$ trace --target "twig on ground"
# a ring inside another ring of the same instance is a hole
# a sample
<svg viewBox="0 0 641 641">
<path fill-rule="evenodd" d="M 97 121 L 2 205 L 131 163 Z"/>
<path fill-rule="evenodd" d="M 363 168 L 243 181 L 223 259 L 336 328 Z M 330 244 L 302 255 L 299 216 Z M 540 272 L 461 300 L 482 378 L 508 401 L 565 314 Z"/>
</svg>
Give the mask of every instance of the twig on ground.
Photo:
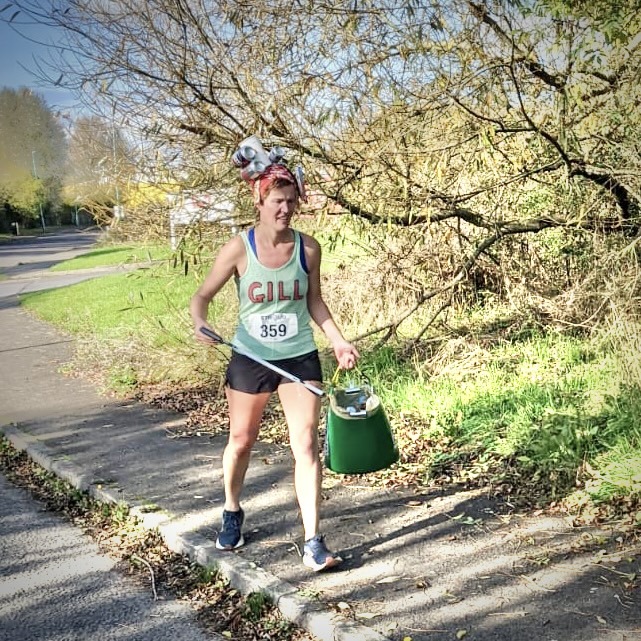
<svg viewBox="0 0 641 641">
<path fill-rule="evenodd" d="M 608 570 L 613 573 L 626 578 L 631 579 L 635 576 L 635 572 L 622 572 L 613 568 L 611 568 L 601 563 L 592 562 L 592 564 L 604 569 Z"/>
<path fill-rule="evenodd" d="M 550 592 L 556 592 L 556 590 L 552 588 L 548 588 L 540 585 L 536 585 L 534 581 L 528 577 L 518 574 L 512 574 L 505 572 L 498 572 L 498 574 L 506 576 L 512 578 L 517 578 L 521 580 L 527 584 L 532 584 L 533 587 L 539 590 Z"/>
<path fill-rule="evenodd" d="M 531 613 L 527 612 L 495 612 L 493 613 L 488 613 L 487 616 L 491 616 L 520 617 L 524 617 L 529 615 Z"/>
<path fill-rule="evenodd" d="M 618 594 L 614 594 L 614 598 L 618 601 L 621 606 L 627 609 L 628 609 L 632 606 L 628 604 L 627 603 L 626 605 Z"/>
<path fill-rule="evenodd" d="M 284 544 L 293 546 L 296 550 L 299 556 L 302 557 L 302 553 L 301 552 L 300 547 L 296 541 L 292 540 L 272 540 L 266 543 L 269 545 L 280 545 Z"/>
<path fill-rule="evenodd" d="M 131 555 L 131 560 L 136 560 L 144 564 L 148 569 L 150 574 L 152 591 L 154 596 L 154 600 L 157 601 L 158 597 L 155 585 L 155 578 L 154 574 L 153 569 L 149 562 L 143 559 L 135 554 Z"/>
</svg>

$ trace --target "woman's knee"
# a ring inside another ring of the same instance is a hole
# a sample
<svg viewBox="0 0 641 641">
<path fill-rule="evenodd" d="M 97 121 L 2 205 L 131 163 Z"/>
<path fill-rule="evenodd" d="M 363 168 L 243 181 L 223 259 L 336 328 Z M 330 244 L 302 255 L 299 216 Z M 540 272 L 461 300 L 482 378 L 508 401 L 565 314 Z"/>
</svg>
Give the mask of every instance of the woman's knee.
<svg viewBox="0 0 641 641">
<path fill-rule="evenodd" d="M 242 431 L 244 432 L 236 433 L 231 432 L 227 444 L 227 448 L 237 456 L 242 456 L 250 453 L 256 441 L 256 437 L 253 433 Z"/>
<path fill-rule="evenodd" d="M 318 455 L 318 438 L 316 434 L 308 434 L 298 435 L 294 437 L 290 437 L 290 446 L 295 459 L 297 462 L 302 461 L 308 461 L 315 460 Z"/>
</svg>

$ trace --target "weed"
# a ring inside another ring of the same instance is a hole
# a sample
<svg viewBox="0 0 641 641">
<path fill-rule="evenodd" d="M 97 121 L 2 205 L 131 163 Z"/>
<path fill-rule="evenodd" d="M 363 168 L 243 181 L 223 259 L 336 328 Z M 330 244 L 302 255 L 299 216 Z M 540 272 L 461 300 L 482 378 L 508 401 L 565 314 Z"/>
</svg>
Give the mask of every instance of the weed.
<svg viewBox="0 0 641 641">
<path fill-rule="evenodd" d="M 198 566 L 197 571 L 197 578 L 198 582 L 202 584 L 206 584 L 211 583 L 219 579 L 220 576 L 215 568 L 207 566 Z M 220 579 L 224 584 L 225 580 Z"/>
<path fill-rule="evenodd" d="M 152 503 L 147 503 L 140 507 L 139 511 L 144 514 L 145 513 L 154 513 L 160 511 L 161 511 L 161 507 L 156 504 Z"/>
<path fill-rule="evenodd" d="M 133 366 L 129 365 L 115 365 L 109 372 L 107 380 L 110 389 L 113 390 L 116 394 L 123 395 L 130 392 L 135 389 L 138 383 L 137 373 Z"/>
<path fill-rule="evenodd" d="M 272 605 L 271 600 L 267 594 L 260 592 L 252 592 L 246 596 L 245 605 L 245 612 L 244 616 L 251 621 L 259 621 L 263 616 L 266 609 Z"/>
</svg>

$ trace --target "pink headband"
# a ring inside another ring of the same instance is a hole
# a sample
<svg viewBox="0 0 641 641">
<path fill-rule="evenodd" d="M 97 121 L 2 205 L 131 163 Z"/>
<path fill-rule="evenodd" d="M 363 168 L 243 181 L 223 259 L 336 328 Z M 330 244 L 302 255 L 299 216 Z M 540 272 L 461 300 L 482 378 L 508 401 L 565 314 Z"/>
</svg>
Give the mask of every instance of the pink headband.
<svg viewBox="0 0 641 641">
<path fill-rule="evenodd" d="M 285 165 L 279 164 L 270 164 L 261 175 L 254 179 L 249 181 L 251 186 L 255 204 L 262 202 L 267 192 L 276 181 L 280 180 L 285 181 L 296 186 L 298 193 L 299 190 L 296 179 L 292 173 Z"/>
</svg>

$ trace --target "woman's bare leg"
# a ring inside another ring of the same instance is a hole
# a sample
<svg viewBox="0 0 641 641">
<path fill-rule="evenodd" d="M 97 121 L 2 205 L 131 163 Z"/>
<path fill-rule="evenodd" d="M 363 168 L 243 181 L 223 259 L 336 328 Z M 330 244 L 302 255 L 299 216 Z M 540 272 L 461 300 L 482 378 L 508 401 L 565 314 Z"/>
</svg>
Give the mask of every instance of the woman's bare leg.
<svg viewBox="0 0 641 641">
<path fill-rule="evenodd" d="M 250 394 L 226 388 L 226 393 L 229 407 L 230 429 L 228 442 L 223 455 L 223 465 L 225 500 L 224 510 L 236 512 L 240 509 L 240 498 L 251 455 L 251 451 L 258 435 L 263 412 L 271 393 Z"/>
<path fill-rule="evenodd" d="M 291 448 L 295 459 L 295 487 L 302 518 L 305 540 L 318 534 L 321 490 L 321 464 L 319 459 L 318 428 L 320 412 L 320 398 L 296 382 L 279 385 L 278 393 L 288 425 Z M 319 382 L 309 382 L 316 386 L 321 386 Z"/>
</svg>

